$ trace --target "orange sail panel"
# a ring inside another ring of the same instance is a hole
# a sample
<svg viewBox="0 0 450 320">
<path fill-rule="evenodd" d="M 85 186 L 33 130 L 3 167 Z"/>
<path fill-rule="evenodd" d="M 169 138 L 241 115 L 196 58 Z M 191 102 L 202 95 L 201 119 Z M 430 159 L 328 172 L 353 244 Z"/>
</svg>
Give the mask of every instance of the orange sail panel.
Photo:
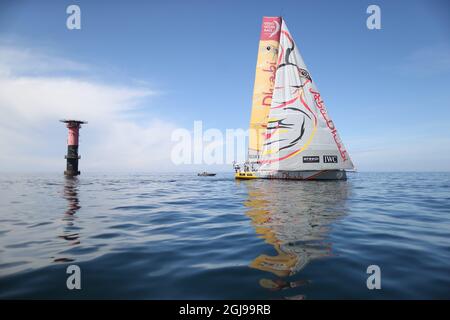
<svg viewBox="0 0 450 320">
<path fill-rule="evenodd" d="M 274 87 L 279 45 L 281 26 L 282 22 L 281 17 L 264 17 L 261 30 L 261 34 L 259 44 L 255 78 L 250 125 L 249 136 L 249 153 L 248 158 L 250 162 L 257 162 L 260 158 L 265 138 L 264 136 L 267 125 L 270 107 L 272 102 L 272 96 Z"/>
</svg>

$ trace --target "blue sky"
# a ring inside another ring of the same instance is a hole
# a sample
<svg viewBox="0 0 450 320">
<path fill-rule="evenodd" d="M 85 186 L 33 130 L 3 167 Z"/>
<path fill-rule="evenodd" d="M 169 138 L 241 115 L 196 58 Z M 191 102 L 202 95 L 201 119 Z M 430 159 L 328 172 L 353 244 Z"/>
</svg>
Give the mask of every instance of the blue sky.
<svg viewBox="0 0 450 320">
<path fill-rule="evenodd" d="M 192 128 L 194 120 L 202 120 L 205 128 L 248 128 L 261 16 L 283 16 L 324 99 L 328 109 L 358 169 L 367 171 L 450 170 L 450 85 L 450 4 L 446 1 L 147 1 L 91 1 L 3 1 L 0 5 L 0 44 L 7 54 L 3 54 L 4 82 L 23 78 L 30 83 L 30 90 L 49 86 L 38 82 L 43 79 L 55 86 L 63 78 L 69 85 L 98 86 L 105 90 L 103 97 L 118 87 L 125 94 L 117 100 L 102 102 L 108 121 L 114 121 L 120 116 L 122 120 L 116 129 L 136 133 L 129 141 L 122 141 L 124 148 L 140 138 L 166 139 L 170 128 Z M 20 170 L 32 156 L 38 157 L 38 168 L 44 170 L 61 169 L 65 141 L 57 138 L 65 135 L 65 128 L 50 119 L 64 113 L 48 111 L 48 116 L 41 119 L 44 127 L 7 104 L 14 100 L 9 91 L 0 96 L 0 111 L 3 115 L 0 125 L 7 134 L 0 144 L 6 151 L 0 161 L 3 170 Z M 151 170 L 157 166 L 165 167 L 168 158 L 155 156 L 155 148 L 159 150 L 157 141 L 137 146 L 131 151 L 137 159 L 142 153 L 142 161 L 119 163 L 106 169 L 127 171 L 132 169 Z M 87 158 L 106 135 L 121 139 L 119 132 L 102 131 L 94 127 L 101 114 L 88 110 L 80 115 L 90 116 L 91 127 L 82 128 Z M 69 4 L 78 4 L 81 9 L 82 29 L 70 31 L 65 26 L 67 15 L 65 11 Z M 366 29 L 367 6 L 375 3 L 381 7 L 382 30 Z M 130 106 L 111 115 L 107 103 L 118 104 L 119 100 Z M 25 140 L 27 124 L 41 142 Z M 85 166 L 92 171 L 102 168 L 99 162 L 86 160 Z M 65 97 L 61 88 L 61 106 L 67 99 L 77 100 L 77 95 Z M 155 127 L 168 132 L 163 136 L 154 135 Z M 24 62 L 16 57 L 25 52 Z M 114 143 L 110 142 L 111 149 L 105 148 L 102 152 L 113 150 Z M 99 92 L 94 86 L 86 92 Z"/>
</svg>

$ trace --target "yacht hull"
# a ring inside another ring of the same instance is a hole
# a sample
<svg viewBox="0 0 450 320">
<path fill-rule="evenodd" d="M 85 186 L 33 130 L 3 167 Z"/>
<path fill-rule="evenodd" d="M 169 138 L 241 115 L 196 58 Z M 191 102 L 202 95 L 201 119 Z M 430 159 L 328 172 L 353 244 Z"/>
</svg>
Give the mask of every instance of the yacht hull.
<svg viewBox="0 0 450 320">
<path fill-rule="evenodd" d="M 253 172 L 249 173 L 249 177 L 243 174 L 240 176 L 236 174 L 236 179 L 273 179 L 296 180 L 346 180 L 347 178 L 345 170 L 310 170 L 306 171 L 287 171 Z"/>
</svg>

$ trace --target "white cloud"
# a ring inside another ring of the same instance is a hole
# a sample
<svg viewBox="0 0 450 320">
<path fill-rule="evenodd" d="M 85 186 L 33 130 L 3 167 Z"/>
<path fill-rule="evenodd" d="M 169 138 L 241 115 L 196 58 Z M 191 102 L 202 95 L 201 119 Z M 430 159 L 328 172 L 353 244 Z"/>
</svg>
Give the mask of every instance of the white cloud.
<svg viewBox="0 0 450 320">
<path fill-rule="evenodd" d="M 80 73 L 89 71 L 89 66 L 72 60 L 54 56 L 28 48 L 17 48 L 15 47 L 2 45 L 0 48 L 0 75 L 10 75 L 39 74 L 43 73 L 47 74 L 61 72 L 65 73 L 72 72 Z"/>
<path fill-rule="evenodd" d="M 0 170 L 61 170 L 64 165 L 62 156 L 65 152 L 66 130 L 58 120 L 64 118 L 72 118 L 90 121 L 81 131 L 81 140 L 80 147 L 83 159 L 80 165 L 81 170 L 142 170 L 149 171 L 170 167 L 170 135 L 176 124 L 152 118 L 148 112 L 139 112 L 138 108 L 149 108 L 150 99 L 158 93 L 131 80 L 131 85 L 117 86 L 89 79 L 89 66 L 67 59 L 11 47 L 0 47 Z M 134 121 L 138 115 L 140 121 Z"/>
</svg>

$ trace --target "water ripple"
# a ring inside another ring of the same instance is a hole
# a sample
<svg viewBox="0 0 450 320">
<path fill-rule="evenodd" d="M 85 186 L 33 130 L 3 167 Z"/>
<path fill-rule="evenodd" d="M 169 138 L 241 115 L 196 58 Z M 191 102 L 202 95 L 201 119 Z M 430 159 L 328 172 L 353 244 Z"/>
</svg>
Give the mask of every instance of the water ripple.
<svg viewBox="0 0 450 320">
<path fill-rule="evenodd" d="M 87 174 L 74 179 L 67 179 L 59 175 L 0 175 L 1 206 L 0 224 L 0 298 L 82 298 L 219 299 L 259 298 L 264 299 L 365 298 L 369 299 L 398 298 L 450 298 L 450 196 L 450 173 L 351 173 L 348 181 L 315 182 L 275 181 L 270 180 L 234 181 L 231 174 L 219 174 L 215 177 L 198 177 L 194 174 L 131 174 L 127 175 Z M 64 289 L 67 274 L 64 269 L 70 264 L 78 264 L 82 269 L 83 289 L 80 294 Z M 382 290 L 376 291 L 366 289 L 366 268 L 375 263 L 382 269 Z"/>
</svg>

